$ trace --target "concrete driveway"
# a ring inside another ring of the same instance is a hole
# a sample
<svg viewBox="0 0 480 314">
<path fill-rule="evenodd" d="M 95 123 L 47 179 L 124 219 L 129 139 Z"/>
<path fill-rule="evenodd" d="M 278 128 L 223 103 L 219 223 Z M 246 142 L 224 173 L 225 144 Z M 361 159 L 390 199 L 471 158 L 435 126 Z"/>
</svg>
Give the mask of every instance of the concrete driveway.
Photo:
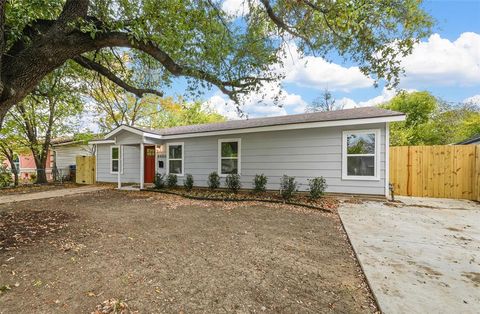
<svg viewBox="0 0 480 314">
<path fill-rule="evenodd" d="M 42 199 L 49 198 L 60 197 L 78 194 L 87 193 L 98 191 L 111 188 L 107 186 L 83 186 L 85 187 L 68 188 L 53 190 L 21 194 L 6 195 L 0 197 L 0 204 L 10 203 L 24 201 Z"/>
<path fill-rule="evenodd" d="M 475 202 L 453 200 L 416 198 L 399 198 L 404 204 L 389 205 L 379 202 L 368 202 L 361 204 L 343 204 L 339 210 L 339 214 L 370 285 L 382 311 L 386 313 L 478 313 L 480 309 L 480 206 Z"/>
</svg>

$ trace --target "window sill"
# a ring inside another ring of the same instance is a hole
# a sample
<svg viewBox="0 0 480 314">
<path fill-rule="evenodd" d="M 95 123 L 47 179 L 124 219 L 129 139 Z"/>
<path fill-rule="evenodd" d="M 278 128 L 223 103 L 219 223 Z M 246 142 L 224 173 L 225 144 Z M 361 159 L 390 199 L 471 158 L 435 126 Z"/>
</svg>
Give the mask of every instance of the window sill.
<svg viewBox="0 0 480 314">
<path fill-rule="evenodd" d="M 346 181 L 350 180 L 355 181 L 380 181 L 380 178 L 375 176 L 376 177 L 366 176 L 342 176 L 342 180 Z"/>
</svg>

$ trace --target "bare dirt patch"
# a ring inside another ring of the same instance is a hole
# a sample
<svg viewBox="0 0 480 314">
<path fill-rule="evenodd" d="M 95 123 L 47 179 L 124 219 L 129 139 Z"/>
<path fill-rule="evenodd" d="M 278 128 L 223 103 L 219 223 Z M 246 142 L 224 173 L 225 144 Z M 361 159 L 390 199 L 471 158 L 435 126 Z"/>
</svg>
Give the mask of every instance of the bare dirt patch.
<svg viewBox="0 0 480 314">
<path fill-rule="evenodd" d="M 356 312 L 373 313 L 376 308 L 336 214 L 288 206 L 250 202 L 240 203 L 227 203 L 189 200 L 176 196 L 145 192 L 128 192 L 105 190 L 91 194 L 0 205 L 0 214 L 12 217 L 9 224 L 17 226 L 13 216 L 22 220 L 23 215 L 46 215 L 38 217 L 56 217 L 63 227 L 34 237 L 35 242 L 15 243 L 10 250 L 0 251 L 0 287 L 6 285 L 10 288 L 0 293 L 1 313 L 37 312 L 91 313 L 109 304 L 123 301 L 131 312 L 147 313 L 158 312 Z"/>
<path fill-rule="evenodd" d="M 25 184 L 14 187 L 4 188 L 0 189 L 0 196 L 13 195 L 17 195 L 31 193 L 47 191 L 62 189 L 67 188 L 72 188 L 82 186 L 76 184 L 72 182 L 67 182 L 63 183 L 59 183 L 37 184 Z"/>
</svg>

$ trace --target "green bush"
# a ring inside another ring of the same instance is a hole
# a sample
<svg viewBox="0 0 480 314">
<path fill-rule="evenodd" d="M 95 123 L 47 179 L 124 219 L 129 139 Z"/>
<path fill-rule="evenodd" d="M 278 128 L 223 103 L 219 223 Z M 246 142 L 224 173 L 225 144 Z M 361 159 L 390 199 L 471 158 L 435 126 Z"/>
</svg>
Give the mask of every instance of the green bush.
<svg viewBox="0 0 480 314">
<path fill-rule="evenodd" d="M 267 177 L 263 174 L 256 174 L 254 178 L 253 187 L 254 185 L 253 191 L 258 193 L 259 192 L 264 192 L 266 189 L 266 185 L 268 181 Z"/>
<path fill-rule="evenodd" d="M 208 187 L 212 190 L 216 189 L 220 187 L 220 178 L 217 172 L 213 171 L 215 172 L 210 173 L 208 177 Z"/>
<path fill-rule="evenodd" d="M 5 166 L 1 165 L 0 166 L 0 187 L 6 187 L 10 186 L 13 182 L 12 178 L 12 174 Z"/>
<path fill-rule="evenodd" d="M 297 182 L 295 181 L 295 177 L 292 177 L 285 175 L 281 178 L 280 187 L 280 193 L 283 199 L 288 200 L 290 200 L 295 192 L 297 191 Z"/>
<path fill-rule="evenodd" d="M 166 180 L 166 184 L 168 188 L 173 188 L 177 186 L 177 184 L 178 180 L 177 175 L 173 174 L 168 174 Z"/>
<path fill-rule="evenodd" d="M 191 191 L 194 185 L 194 179 L 192 174 L 186 174 L 186 176 L 184 182 L 184 187 L 187 191 Z"/>
<path fill-rule="evenodd" d="M 312 179 L 307 180 L 309 181 L 309 188 L 310 197 L 313 199 L 317 199 L 324 195 L 327 187 L 326 181 L 324 177 L 316 177 Z"/>
<path fill-rule="evenodd" d="M 240 188 L 241 188 L 240 175 L 236 174 L 229 174 L 226 178 L 226 185 L 229 191 L 234 192 L 232 193 L 237 193 Z"/>
<path fill-rule="evenodd" d="M 163 174 L 157 173 L 155 176 L 154 180 L 154 184 L 156 189 L 161 189 L 165 187 L 165 175 Z"/>
</svg>

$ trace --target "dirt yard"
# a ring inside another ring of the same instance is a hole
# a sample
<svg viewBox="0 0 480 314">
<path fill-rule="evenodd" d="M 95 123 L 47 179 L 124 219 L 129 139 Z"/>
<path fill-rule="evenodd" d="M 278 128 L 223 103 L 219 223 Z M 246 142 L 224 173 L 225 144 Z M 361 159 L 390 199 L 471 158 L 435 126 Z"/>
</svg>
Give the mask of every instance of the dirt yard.
<svg viewBox="0 0 480 314">
<path fill-rule="evenodd" d="M 0 205 L 0 313 L 93 313 L 105 300 L 123 300 L 132 313 L 175 312 L 181 313 L 202 312 L 311 312 L 373 313 L 376 307 L 341 226 L 337 215 L 284 206 L 249 203 L 221 203 L 193 201 L 174 196 L 152 193 L 105 190 L 89 194 Z"/>
<path fill-rule="evenodd" d="M 81 186 L 71 182 L 67 182 L 63 183 L 59 183 L 37 184 L 22 184 L 15 187 L 0 188 L 0 196 L 5 195 L 19 195 L 23 194 L 41 192 L 46 191 L 57 190 L 67 188 L 75 188 Z"/>
</svg>

